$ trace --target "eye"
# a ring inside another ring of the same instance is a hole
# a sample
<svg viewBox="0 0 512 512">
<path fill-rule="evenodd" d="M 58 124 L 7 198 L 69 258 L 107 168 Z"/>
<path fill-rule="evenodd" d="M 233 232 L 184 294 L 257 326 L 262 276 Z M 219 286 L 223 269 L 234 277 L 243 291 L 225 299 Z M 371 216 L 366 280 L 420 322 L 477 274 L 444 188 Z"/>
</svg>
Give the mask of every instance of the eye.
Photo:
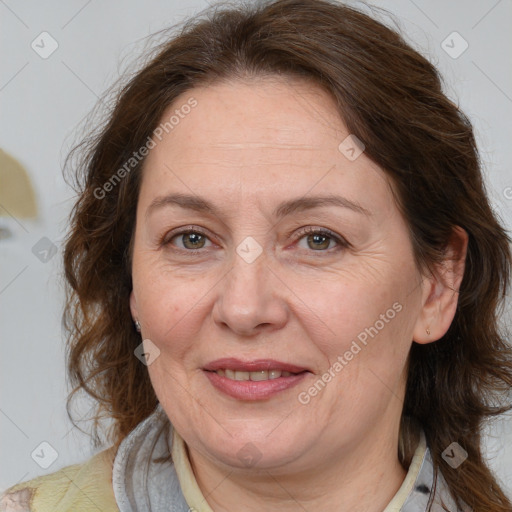
<svg viewBox="0 0 512 512">
<path fill-rule="evenodd" d="M 333 232 L 324 228 L 317 228 L 309 226 L 300 230 L 295 238 L 300 242 L 304 239 L 307 245 L 306 249 L 310 249 L 315 252 L 331 252 L 331 250 L 339 250 L 351 246 L 346 240 Z M 172 232 L 164 236 L 160 243 L 163 246 L 171 245 L 179 251 L 189 254 L 199 254 L 204 249 L 209 247 L 207 244 L 213 245 L 206 233 L 196 228 L 187 228 L 177 232 Z"/>
<path fill-rule="evenodd" d="M 307 227 L 299 231 L 297 238 L 298 238 L 299 242 L 304 238 L 308 248 L 318 252 L 326 252 L 331 249 L 340 250 L 338 249 L 349 247 L 349 243 L 341 237 L 324 228 Z M 333 242 L 338 247 L 332 247 Z"/>
<path fill-rule="evenodd" d="M 181 242 L 182 246 L 179 245 L 175 246 L 180 250 L 190 253 L 198 252 L 206 247 L 207 241 L 211 242 L 205 233 L 195 228 L 172 233 L 170 235 L 166 235 L 162 241 L 162 245 L 175 245 L 173 241 Z"/>
</svg>

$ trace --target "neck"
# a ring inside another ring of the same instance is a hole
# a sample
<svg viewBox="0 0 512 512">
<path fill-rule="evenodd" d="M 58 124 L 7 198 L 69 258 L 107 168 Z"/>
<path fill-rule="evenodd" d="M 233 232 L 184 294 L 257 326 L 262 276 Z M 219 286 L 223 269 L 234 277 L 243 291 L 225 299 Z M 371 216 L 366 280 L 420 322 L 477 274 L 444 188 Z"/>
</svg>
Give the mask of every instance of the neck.
<svg viewBox="0 0 512 512">
<path fill-rule="evenodd" d="M 194 451 L 189 451 L 189 459 L 199 487 L 214 512 L 252 512 L 264 510 L 268 511 L 293 512 L 300 510 L 323 510 L 327 512 L 382 512 L 401 486 L 406 474 L 397 457 L 398 432 L 386 432 L 377 428 L 356 446 L 342 453 L 333 454 L 329 459 L 322 458 L 317 467 L 299 471 L 291 471 L 290 466 L 269 470 L 247 471 L 227 470 L 214 464 Z M 371 443 L 366 440 L 372 438 Z"/>
</svg>

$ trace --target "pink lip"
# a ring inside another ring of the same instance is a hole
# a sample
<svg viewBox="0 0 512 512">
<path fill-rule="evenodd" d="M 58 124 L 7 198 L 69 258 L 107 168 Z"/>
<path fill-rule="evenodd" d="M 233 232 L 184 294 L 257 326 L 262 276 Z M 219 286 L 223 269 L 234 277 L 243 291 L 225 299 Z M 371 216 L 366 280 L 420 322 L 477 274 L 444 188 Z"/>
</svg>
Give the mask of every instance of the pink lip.
<svg viewBox="0 0 512 512">
<path fill-rule="evenodd" d="M 204 373 L 216 389 L 234 398 L 241 400 L 260 400 L 269 398 L 280 392 L 290 388 L 296 385 L 306 377 L 309 373 L 305 371 L 296 375 L 292 375 L 288 377 L 280 377 L 275 379 L 264 381 L 236 381 L 219 375 L 213 371 L 205 371 Z"/>
<path fill-rule="evenodd" d="M 250 361 L 244 361 L 234 358 L 221 358 L 207 364 L 203 369 L 212 372 L 221 369 L 228 369 L 244 371 L 249 371 L 276 370 L 287 371 L 293 373 L 299 373 L 305 371 L 309 371 L 307 368 L 301 367 L 291 364 L 269 359 L 261 359 Z"/>
<path fill-rule="evenodd" d="M 310 373 L 308 369 L 291 364 L 269 359 L 262 359 L 250 361 L 244 361 L 234 358 L 223 358 L 211 362 L 203 368 L 205 374 L 213 386 L 218 390 L 234 398 L 242 400 L 259 400 L 269 398 L 280 392 L 290 388 L 296 385 Z M 281 377 L 274 379 L 263 381 L 235 381 L 224 376 L 218 375 L 215 371 L 221 369 L 229 369 L 243 371 L 281 370 L 297 374 L 286 377 Z"/>
</svg>

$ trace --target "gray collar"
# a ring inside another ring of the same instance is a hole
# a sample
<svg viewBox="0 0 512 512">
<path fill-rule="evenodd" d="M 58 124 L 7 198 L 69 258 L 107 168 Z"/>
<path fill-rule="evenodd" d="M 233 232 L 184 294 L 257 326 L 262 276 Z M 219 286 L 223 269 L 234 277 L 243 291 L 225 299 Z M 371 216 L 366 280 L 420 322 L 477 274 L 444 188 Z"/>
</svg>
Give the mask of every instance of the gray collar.
<svg viewBox="0 0 512 512">
<path fill-rule="evenodd" d="M 190 508 L 183 495 L 175 468 L 172 462 L 153 462 L 155 458 L 169 455 L 169 441 L 172 437 L 172 426 L 159 403 L 154 412 L 137 426 L 121 443 L 114 460 L 112 477 L 114 493 L 120 512 L 134 512 L 138 511 L 157 512 L 189 512 Z M 441 512 L 447 509 L 452 512 L 464 512 L 457 508 L 454 503 L 442 474 L 438 474 L 434 490 L 434 476 L 432 460 L 428 446 L 424 453 L 419 472 L 409 493 L 399 512 L 427 512 L 429 500 L 432 500 L 431 512 Z M 446 509 L 442 508 L 441 503 L 445 505 Z"/>
</svg>

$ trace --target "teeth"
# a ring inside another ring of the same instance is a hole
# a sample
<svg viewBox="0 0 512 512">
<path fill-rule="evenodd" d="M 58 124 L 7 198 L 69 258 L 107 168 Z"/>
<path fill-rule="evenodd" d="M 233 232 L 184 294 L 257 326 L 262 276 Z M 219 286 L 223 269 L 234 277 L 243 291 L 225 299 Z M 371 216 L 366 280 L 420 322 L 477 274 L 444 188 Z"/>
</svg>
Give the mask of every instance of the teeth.
<svg viewBox="0 0 512 512">
<path fill-rule="evenodd" d="M 274 370 L 266 371 L 266 370 L 247 372 L 249 371 L 241 371 L 226 369 L 220 369 L 215 372 L 220 376 L 224 376 L 232 380 L 243 381 L 260 381 L 276 379 L 280 377 L 288 377 L 294 374 L 290 372 L 278 370 Z"/>
<path fill-rule="evenodd" d="M 235 380 L 235 371 L 234 371 L 227 369 L 225 371 L 225 376 L 230 379 Z"/>
<path fill-rule="evenodd" d="M 269 378 L 269 372 L 264 370 L 262 371 L 250 372 L 249 374 L 250 380 L 255 381 L 259 381 L 268 380 Z"/>
</svg>

